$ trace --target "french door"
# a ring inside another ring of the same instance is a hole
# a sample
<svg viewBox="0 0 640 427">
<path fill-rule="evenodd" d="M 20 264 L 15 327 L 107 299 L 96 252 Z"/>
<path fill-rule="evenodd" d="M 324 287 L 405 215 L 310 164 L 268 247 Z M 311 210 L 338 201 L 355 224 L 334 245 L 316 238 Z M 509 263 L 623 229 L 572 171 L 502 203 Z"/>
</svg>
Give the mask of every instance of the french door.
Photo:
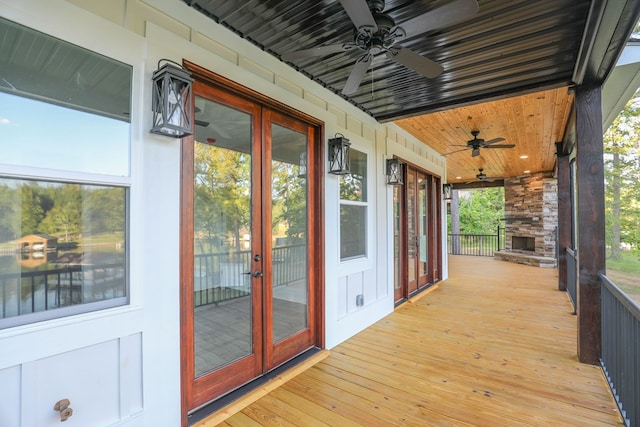
<svg viewBox="0 0 640 427">
<path fill-rule="evenodd" d="M 411 166 L 406 166 L 404 184 L 394 188 L 394 291 L 396 303 L 400 302 L 440 279 L 440 251 L 441 240 L 440 223 L 441 219 L 440 210 L 440 180 L 436 177 Z"/>
<path fill-rule="evenodd" d="M 183 404 L 188 412 L 264 374 L 316 344 L 316 243 L 317 227 L 312 214 L 317 192 L 312 166 L 316 163 L 316 127 L 301 120 L 273 110 L 260 103 L 228 92 L 221 88 L 196 81 L 194 85 L 195 103 L 195 132 L 193 137 L 183 140 L 182 181 L 181 288 Z"/>
</svg>

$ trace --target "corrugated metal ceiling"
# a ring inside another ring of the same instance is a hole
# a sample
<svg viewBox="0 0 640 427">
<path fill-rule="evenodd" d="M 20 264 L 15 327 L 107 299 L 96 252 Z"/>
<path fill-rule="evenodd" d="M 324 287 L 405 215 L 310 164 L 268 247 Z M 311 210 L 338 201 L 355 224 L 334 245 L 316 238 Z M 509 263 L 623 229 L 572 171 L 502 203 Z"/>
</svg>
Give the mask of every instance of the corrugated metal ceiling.
<svg viewBox="0 0 640 427">
<path fill-rule="evenodd" d="M 431 80 L 381 55 L 377 55 L 357 91 L 345 98 L 380 121 L 386 121 L 471 103 L 535 90 L 571 85 L 591 2 L 582 0 L 478 0 L 479 12 L 471 18 L 440 29 L 426 29 L 422 34 L 403 40 L 399 44 L 441 64 L 445 72 Z M 183 0 L 189 4 L 277 57 L 289 52 L 321 46 L 353 42 L 355 27 L 339 1 L 302 1 L 250 0 L 243 2 L 232 0 Z M 352 50 L 290 62 L 292 66 L 340 95 L 360 51 Z M 411 18 L 448 4 L 450 0 L 425 0 L 421 1 L 387 0 L 384 10 L 399 25 Z"/>
</svg>

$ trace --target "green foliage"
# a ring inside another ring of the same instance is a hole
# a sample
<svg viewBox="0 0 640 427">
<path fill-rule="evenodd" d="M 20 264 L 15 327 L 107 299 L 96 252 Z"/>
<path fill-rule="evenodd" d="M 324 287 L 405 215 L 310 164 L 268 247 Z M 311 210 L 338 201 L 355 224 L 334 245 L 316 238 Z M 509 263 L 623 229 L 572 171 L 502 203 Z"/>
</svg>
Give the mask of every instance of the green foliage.
<svg viewBox="0 0 640 427">
<path fill-rule="evenodd" d="M 307 182 L 306 178 L 298 176 L 299 170 L 297 165 L 293 165 L 289 163 L 274 161 L 272 165 L 272 224 L 273 234 L 276 235 L 279 228 L 284 228 L 284 232 L 287 237 L 290 244 L 306 240 L 307 228 Z"/>
<path fill-rule="evenodd" d="M 623 252 L 619 260 L 609 259 L 607 261 L 607 270 L 613 270 L 621 272 L 634 274 L 640 276 L 640 251 L 634 251 Z"/>
<path fill-rule="evenodd" d="M 232 237 L 235 247 L 239 249 L 241 233 L 250 231 L 251 173 L 251 157 L 245 153 L 203 144 L 195 144 L 195 194 L 194 227 L 200 253 L 219 252 L 213 248 L 221 248 L 227 241 L 228 235 Z"/>
<path fill-rule="evenodd" d="M 605 191 L 605 221 L 607 245 L 610 249 L 610 255 L 612 259 L 617 260 L 621 258 L 621 243 L 627 243 L 638 247 L 640 243 L 640 232 L 637 227 L 640 220 L 640 192 L 638 188 L 639 181 L 638 171 L 640 167 L 640 146 L 638 142 L 640 138 L 640 106 L 636 95 L 628 103 L 609 128 L 604 135 Z"/>
<path fill-rule="evenodd" d="M 495 234 L 498 227 L 504 224 L 501 220 L 504 218 L 504 187 L 493 187 L 464 191 L 459 191 L 460 227 L 461 234 Z"/>
<path fill-rule="evenodd" d="M 105 188 L 93 186 L 84 186 L 77 184 L 55 184 L 31 181 L 11 180 L 5 179 L 6 184 L 0 186 L 0 242 L 7 242 L 29 234 L 45 233 L 58 237 L 64 242 L 75 241 L 92 234 L 117 233 L 123 235 L 125 228 L 125 191 L 121 188 Z"/>
</svg>

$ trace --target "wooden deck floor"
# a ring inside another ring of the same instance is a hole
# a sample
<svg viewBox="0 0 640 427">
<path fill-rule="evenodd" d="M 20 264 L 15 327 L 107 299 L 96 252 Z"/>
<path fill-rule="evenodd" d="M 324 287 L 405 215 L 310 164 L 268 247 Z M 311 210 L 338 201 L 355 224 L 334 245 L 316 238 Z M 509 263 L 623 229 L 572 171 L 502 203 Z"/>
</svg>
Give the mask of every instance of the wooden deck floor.
<svg viewBox="0 0 640 427">
<path fill-rule="evenodd" d="M 623 425 L 610 392 L 598 367 L 578 363 L 576 355 L 576 321 L 565 293 L 557 291 L 557 271 L 520 265 L 484 258 L 450 256 L 450 278 L 429 294 L 399 308 L 392 314 L 332 350 L 330 356 L 290 380 L 220 424 L 224 426 L 393 426 L 596 426 Z M 213 420 L 197 424 L 201 426 L 214 425 Z"/>
</svg>

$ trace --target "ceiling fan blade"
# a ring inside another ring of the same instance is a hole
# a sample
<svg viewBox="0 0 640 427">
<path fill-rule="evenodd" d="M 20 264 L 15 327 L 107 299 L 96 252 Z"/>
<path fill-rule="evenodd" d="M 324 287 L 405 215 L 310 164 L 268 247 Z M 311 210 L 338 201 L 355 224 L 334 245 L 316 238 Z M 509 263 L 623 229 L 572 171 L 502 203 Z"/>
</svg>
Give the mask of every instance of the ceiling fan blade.
<svg viewBox="0 0 640 427">
<path fill-rule="evenodd" d="M 486 146 L 499 142 L 505 141 L 505 139 L 501 137 L 497 138 L 495 138 L 491 140 L 481 142 L 481 146 Z"/>
<path fill-rule="evenodd" d="M 456 0 L 424 14 L 408 20 L 398 25 L 404 31 L 406 39 L 421 34 L 433 29 L 442 28 L 452 24 L 458 22 L 476 15 L 479 8 L 476 0 Z"/>
<path fill-rule="evenodd" d="M 446 153 L 443 154 L 443 156 L 446 156 L 456 153 L 468 150 L 470 148 L 468 147 L 466 148 L 461 149 Z"/>
<path fill-rule="evenodd" d="M 502 145 L 498 145 L 484 146 L 483 148 L 491 149 L 496 148 L 511 148 L 515 147 L 515 144 L 504 144 Z"/>
<path fill-rule="evenodd" d="M 386 54 L 387 57 L 413 70 L 418 73 L 430 78 L 434 78 L 441 74 L 445 69 L 439 64 L 412 51 L 412 50 L 402 47 L 398 49 L 394 47 L 395 48 L 389 50 Z"/>
<path fill-rule="evenodd" d="M 327 55 L 335 53 L 347 51 L 355 48 L 355 44 L 346 43 L 342 43 L 344 44 L 339 44 L 322 46 L 290 52 L 285 53 L 281 55 L 281 58 L 286 61 L 295 62 L 299 60 L 307 58 Z"/>
<path fill-rule="evenodd" d="M 342 94 L 348 95 L 356 92 L 359 86 L 371 64 L 372 60 L 372 55 L 367 54 L 360 57 L 356 62 L 342 91 Z"/>
<path fill-rule="evenodd" d="M 366 0 L 340 0 L 340 2 L 352 21 L 356 28 L 359 30 L 364 27 L 370 29 L 371 32 L 375 33 L 378 29 L 377 25 L 370 10 Z"/>
</svg>

